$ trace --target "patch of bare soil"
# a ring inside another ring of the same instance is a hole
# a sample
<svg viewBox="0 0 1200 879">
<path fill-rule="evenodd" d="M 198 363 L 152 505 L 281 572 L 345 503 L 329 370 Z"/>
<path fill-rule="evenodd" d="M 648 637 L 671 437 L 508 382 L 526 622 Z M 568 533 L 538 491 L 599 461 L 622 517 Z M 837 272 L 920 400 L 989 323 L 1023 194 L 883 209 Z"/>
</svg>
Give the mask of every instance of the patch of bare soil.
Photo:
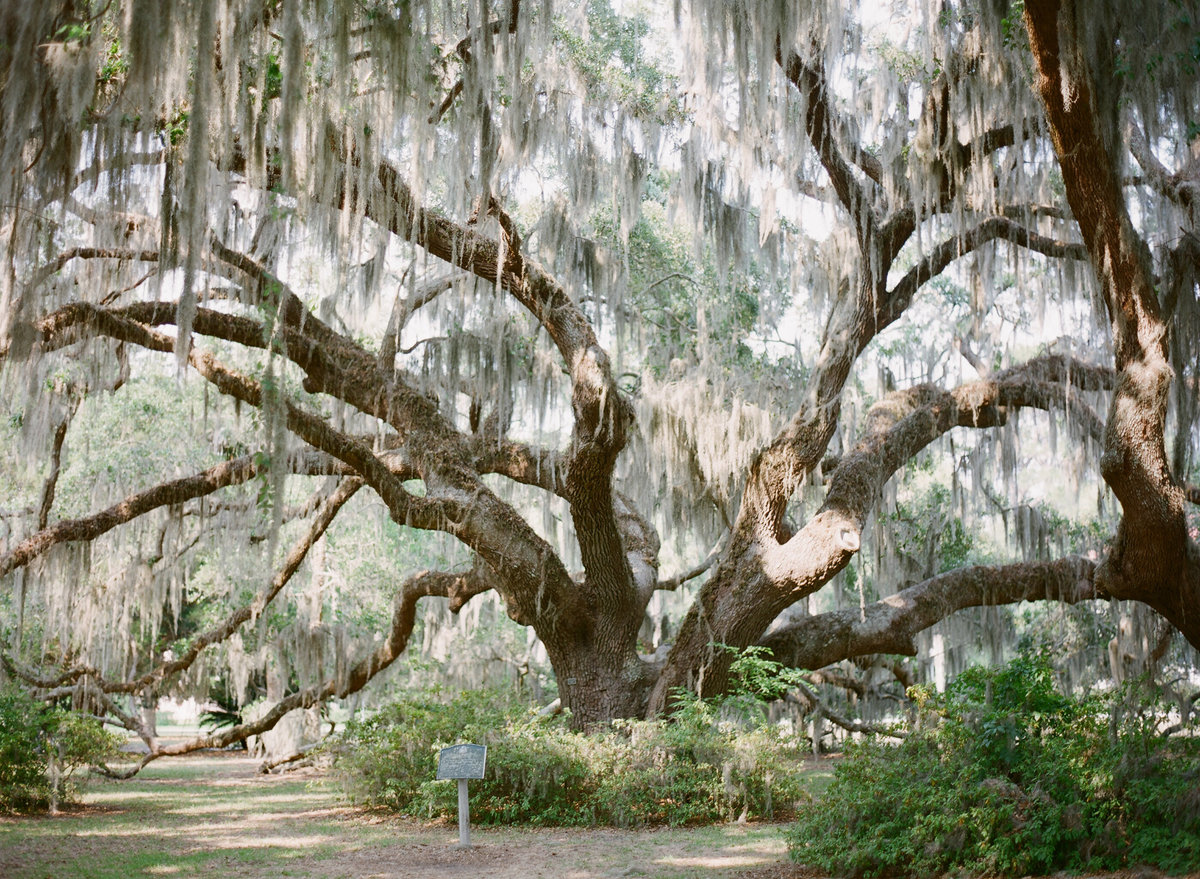
<svg viewBox="0 0 1200 879">
<path fill-rule="evenodd" d="M 310 770 L 270 776 L 258 774 L 258 762 L 240 755 L 202 756 L 152 764 L 131 783 L 99 782 L 92 786 L 82 807 L 50 817 L 0 821 L 0 876 L 4 879 L 158 876 L 337 879 L 450 879 L 467 876 L 494 879 L 605 879 L 612 877 L 649 877 L 663 879 L 729 879 L 746 870 L 786 866 L 786 849 L 781 825 L 755 825 L 644 830 L 472 827 L 472 848 L 457 849 L 458 829 L 454 821 L 428 824 L 344 805 L 320 773 Z"/>
<path fill-rule="evenodd" d="M 726 833 L 718 841 L 706 834 L 677 831 L 562 830 L 474 831 L 471 849 L 460 850 L 453 844 L 457 834 L 438 828 L 425 828 L 420 841 L 346 852 L 324 870 L 311 863 L 307 875 L 327 879 L 337 876 L 352 876 L 361 879 L 440 879 L 452 877 L 488 877 L 492 879 L 603 879 L 607 877 L 658 877 L 662 876 L 730 879 L 748 866 L 783 866 L 786 856 L 781 838 L 771 840 L 730 838 Z"/>
</svg>

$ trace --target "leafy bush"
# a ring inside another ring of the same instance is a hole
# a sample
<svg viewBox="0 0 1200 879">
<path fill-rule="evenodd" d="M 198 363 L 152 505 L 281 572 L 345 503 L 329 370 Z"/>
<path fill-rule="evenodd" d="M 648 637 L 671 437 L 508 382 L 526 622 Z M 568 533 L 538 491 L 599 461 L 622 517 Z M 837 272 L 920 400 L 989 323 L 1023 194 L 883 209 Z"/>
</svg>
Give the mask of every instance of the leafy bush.
<svg viewBox="0 0 1200 879">
<path fill-rule="evenodd" d="M 476 740 L 489 745 L 487 778 L 470 784 L 472 819 L 487 824 L 576 825 L 594 823 L 597 811 L 590 792 L 598 768 L 608 755 L 583 736 L 573 734 L 559 723 L 526 722 L 522 717 L 510 717 L 504 726 L 493 729 L 490 735 L 485 732 Z M 414 805 L 428 814 L 454 816 L 457 812 L 456 785 L 452 782 L 435 782 L 432 771 L 423 783 Z"/>
<path fill-rule="evenodd" d="M 941 697 L 923 688 L 912 691 L 920 707 L 919 727 L 899 746 L 869 743 L 853 746 L 838 766 L 834 781 L 821 801 L 800 807 L 790 840 L 793 859 L 838 875 L 931 875 L 953 870 L 1018 875 L 1082 869 L 1101 870 L 1145 863 L 1169 871 L 1200 870 L 1200 738 L 1165 738 L 1156 733 L 1164 715 L 1152 704 L 1121 713 L 1120 694 L 1079 699 L 1061 695 L 1045 656 L 1022 655 L 1000 670 L 972 669 L 960 676 Z"/>
<path fill-rule="evenodd" d="M 500 695 L 486 691 L 469 691 L 450 702 L 440 699 L 435 691 L 386 706 L 367 720 L 350 722 L 341 737 L 329 746 L 335 758 L 335 766 L 349 795 L 357 801 L 394 810 L 411 812 L 424 783 L 436 775 L 437 747 L 461 741 L 478 741 L 490 730 L 505 727 L 513 710 Z"/>
<path fill-rule="evenodd" d="M 446 703 L 432 694 L 393 704 L 366 721 L 351 724 L 333 748 L 336 767 L 350 796 L 358 801 L 424 817 L 456 815 L 457 795 L 454 783 L 434 781 L 438 748 L 465 740 L 489 746 L 486 779 L 470 782 L 471 820 L 482 824 L 595 825 L 633 826 L 706 822 L 740 817 L 769 817 L 790 812 L 801 795 L 801 742 L 764 722 L 730 721 L 722 705 L 686 698 L 671 721 L 622 721 L 606 732 L 585 734 L 569 730 L 566 718 L 537 718 L 524 706 L 513 705 L 495 692 L 466 692 Z"/>
<path fill-rule="evenodd" d="M 82 766 L 103 761 L 115 753 L 119 738 L 103 729 L 99 721 L 59 708 L 48 707 L 15 688 L 0 689 L 0 811 L 27 811 L 42 808 L 55 801 L 69 800 L 74 793 L 73 774 Z"/>
</svg>

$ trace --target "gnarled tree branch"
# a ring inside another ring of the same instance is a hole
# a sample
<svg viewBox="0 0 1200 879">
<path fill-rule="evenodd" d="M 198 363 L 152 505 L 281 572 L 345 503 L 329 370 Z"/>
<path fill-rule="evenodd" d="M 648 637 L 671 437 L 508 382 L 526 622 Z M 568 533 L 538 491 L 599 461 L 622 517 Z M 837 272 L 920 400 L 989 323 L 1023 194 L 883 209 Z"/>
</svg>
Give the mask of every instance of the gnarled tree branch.
<svg viewBox="0 0 1200 879">
<path fill-rule="evenodd" d="M 932 578 L 868 605 L 865 609 L 853 608 L 808 617 L 770 633 L 757 643 L 771 650 L 775 660 L 796 668 L 817 669 L 852 657 L 875 653 L 917 655 L 915 636 L 952 613 L 966 608 L 1007 604 L 1023 601 L 1047 600 L 1071 603 L 1101 597 L 1094 585 L 1095 563 L 1085 558 L 1071 557 L 1049 562 L 1029 562 L 998 566 L 975 566 L 958 569 Z"/>
<path fill-rule="evenodd" d="M 270 730 L 290 711 L 307 708 L 334 697 L 343 698 L 360 690 L 379 673 L 392 664 L 405 650 L 414 625 L 417 602 L 423 597 L 437 596 L 450 598 L 451 610 L 457 611 L 469 598 L 492 588 L 477 567 L 466 573 L 424 571 L 408 579 L 396 593 L 391 627 L 384 642 L 368 655 L 355 662 L 343 677 L 334 677 L 286 696 L 259 718 L 213 734 L 198 736 L 185 742 L 155 747 L 129 770 L 108 772 L 114 777 L 131 778 L 151 762 L 163 756 L 177 756 L 203 749 L 222 748 Z"/>
</svg>

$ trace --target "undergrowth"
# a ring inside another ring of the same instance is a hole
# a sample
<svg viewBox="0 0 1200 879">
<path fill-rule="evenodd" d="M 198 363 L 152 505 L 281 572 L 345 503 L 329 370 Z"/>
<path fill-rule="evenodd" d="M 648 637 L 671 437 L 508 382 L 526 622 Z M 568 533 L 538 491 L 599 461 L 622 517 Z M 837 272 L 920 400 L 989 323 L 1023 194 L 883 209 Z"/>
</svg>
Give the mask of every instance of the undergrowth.
<svg viewBox="0 0 1200 879">
<path fill-rule="evenodd" d="M 77 791 L 75 776 L 77 770 L 90 764 L 102 762 L 114 754 L 121 738 L 104 730 L 99 721 L 59 707 L 47 706 L 14 687 L 0 687 L 0 812 L 28 812 L 71 800 Z"/>
<path fill-rule="evenodd" d="M 761 701 L 752 690 L 755 675 L 763 677 L 763 662 L 751 657 L 739 666 L 749 682 L 737 695 L 721 701 L 703 701 L 680 693 L 678 708 L 670 720 L 616 722 L 608 730 L 586 733 L 570 730 L 568 718 L 538 718 L 530 709 L 495 691 L 467 691 L 447 700 L 435 692 L 396 702 L 365 721 L 350 724 L 342 738 L 332 745 L 335 769 L 352 800 L 420 817 L 457 815 L 457 787 L 452 781 L 434 781 L 438 749 L 461 741 L 488 746 L 486 778 L 469 783 L 471 821 L 482 824 L 587 825 L 637 826 L 694 824 L 744 818 L 776 818 L 790 815 L 804 794 L 803 740 L 767 722 Z"/>
<path fill-rule="evenodd" d="M 1200 870 L 1200 738 L 1195 733 L 1165 737 L 1158 732 L 1166 720 L 1165 707 L 1152 701 L 1132 702 L 1130 691 L 1079 698 L 1064 696 L 1056 687 L 1048 659 L 1024 654 L 999 670 L 971 669 L 960 676 L 942 696 L 920 687 L 911 692 L 921 711 L 914 732 L 899 746 L 868 742 L 850 747 L 823 799 L 800 806 L 790 840 L 792 859 L 830 874 L 856 876 L 924 876 L 959 871 L 997 875 L 1047 874 L 1061 870 L 1106 870 L 1145 865 L 1176 873 Z"/>
</svg>

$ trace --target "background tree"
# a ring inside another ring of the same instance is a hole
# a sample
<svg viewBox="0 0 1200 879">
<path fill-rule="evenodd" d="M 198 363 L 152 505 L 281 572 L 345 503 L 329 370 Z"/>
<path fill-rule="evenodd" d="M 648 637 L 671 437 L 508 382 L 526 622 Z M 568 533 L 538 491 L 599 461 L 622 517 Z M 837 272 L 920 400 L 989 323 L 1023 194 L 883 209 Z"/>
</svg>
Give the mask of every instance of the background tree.
<svg viewBox="0 0 1200 879">
<path fill-rule="evenodd" d="M 95 702 L 140 728 L 115 700 L 178 680 L 219 648 L 242 681 L 273 652 L 290 666 L 261 719 L 174 749 L 224 743 L 268 728 L 289 710 L 356 692 L 407 649 L 421 597 L 444 597 L 454 612 L 491 590 L 543 647 L 576 723 L 663 711 L 677 687 L 720 693 L 735 649 L 760 644 L 810 670 L 855 657 L 918 653 L 918 635 L 963 608 L 1106 598 L 1141 600 L 1198 646 L 1195 555 L 1186 524 L 1195 429 L 1195 197 L 1196 25 L 1176 3 L 1131 18 L 1115 5 L 1084 21 L 1050 3 L 1010 9 L 940 2 L 885 22 L 856 9 L 689 3 L 673 22 L 598 2 L 549 6 L 311 2 L 70 3 L 6 7 L 1 66 L 6 257 L 0 318 L 15 467 L 0 574 L 13 584 L 5 666 L 29 685 Z M 397 526 L 447 537 L 393 560 L 391 622 L 334 616 L 325 534 L 365 494 Z M 142 455 L 89 484 L 79 508 L 55 506 L 63 460 L 73 460 L 75 413 L 130 405 L 133 380 L 155 381 L 175 375 L 154 397 L 164 456 Z M 1123 513 L 1108 549 L 1084 528 L 1066 555 L 1046 535 L 1081 513 L 1040 508 L 1026 495 L 1043 436 L 1060 465 L 1051 479 L 1097 490 L 1101 524 L 1110 511 L 1097 468 Z M 688 607 L 673 632 L 661 625 L 671 592 Z M 178 642 L 165 652 L 155 638 L 165 609 Z M 1088 302 L 1104 301 L 1111 340 Z"/>
</svg>

